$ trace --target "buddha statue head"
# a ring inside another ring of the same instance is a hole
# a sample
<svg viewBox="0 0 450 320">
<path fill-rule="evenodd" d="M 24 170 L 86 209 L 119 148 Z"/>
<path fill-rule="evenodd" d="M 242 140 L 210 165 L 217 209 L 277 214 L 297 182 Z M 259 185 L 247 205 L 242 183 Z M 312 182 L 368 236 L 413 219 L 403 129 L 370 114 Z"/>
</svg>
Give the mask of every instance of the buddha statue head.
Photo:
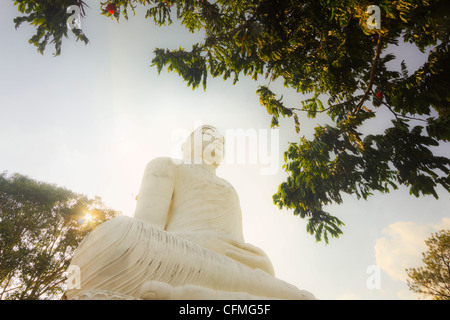
<svg viewBox="0 0 450 320">
<path fill-rule="evenodd" d="M 217 128 L 209 125 L 203 125 L 193 131 L 182 145 L 183 159 L 184 163 L 213 165 L 216 169 L 224 159 L 224 138 L 220 133 Z"/>
</svg>

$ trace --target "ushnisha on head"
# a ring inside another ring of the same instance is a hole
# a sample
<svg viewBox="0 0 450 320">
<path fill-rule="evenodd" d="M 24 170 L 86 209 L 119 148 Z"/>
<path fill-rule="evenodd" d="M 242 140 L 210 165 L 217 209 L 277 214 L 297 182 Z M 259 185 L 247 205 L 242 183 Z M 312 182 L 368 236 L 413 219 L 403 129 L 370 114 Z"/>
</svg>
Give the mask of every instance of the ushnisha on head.
<svg viewBox="0 0 450 320">
<path fill-rule="evenodd" d="M 218 129 L 209 125 L 203 125 L 193 131 L 182 145 L 183 159 L 184 163 L 213 165 L 216 169 L 224 159 L 224 138 L 220 133 Z"/>
</svg>

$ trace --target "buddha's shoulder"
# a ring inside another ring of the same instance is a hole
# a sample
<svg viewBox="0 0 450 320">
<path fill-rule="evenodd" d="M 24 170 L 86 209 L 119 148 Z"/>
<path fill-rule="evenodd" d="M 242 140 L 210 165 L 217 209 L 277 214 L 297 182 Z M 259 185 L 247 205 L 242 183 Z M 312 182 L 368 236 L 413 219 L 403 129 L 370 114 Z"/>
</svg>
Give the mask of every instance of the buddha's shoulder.
<svg viewBox="0 0 450 320">
<path fill-rule="evenodd" d="M 158 157 L 153 159 L 148 162 L 147 166 L 158 166 L 175 167 L 175 166 L 179 165 L 179 161 L 177 159 L 168 157 Z"/>
<path fill-rule="evenodd" d="M 172 172 L 174 173 L 179 165 L 179 164 L 176 159 L 167 157 L 157 157 L 159 158 L 155 158 L 148 162 L 148 163 L 145 170 L 146 172 L 157 173 L 163 173 L 168 174 Z"/>
</svg>

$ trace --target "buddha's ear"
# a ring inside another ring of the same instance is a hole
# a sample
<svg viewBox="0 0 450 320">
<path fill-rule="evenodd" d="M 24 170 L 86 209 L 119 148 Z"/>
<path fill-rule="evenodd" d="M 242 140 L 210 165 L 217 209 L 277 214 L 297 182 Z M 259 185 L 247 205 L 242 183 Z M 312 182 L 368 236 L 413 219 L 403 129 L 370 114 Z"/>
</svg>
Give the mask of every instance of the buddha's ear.
<svg viewBox="0 0 450 320">
<path fill-rule="evenodd" d="M 189 157 L 193 156 L 192 155 L 192 150 L 191 141 L 192 140 L 188 139 L 186 141 L 181 144 L 181 150 L 182 158 Z"/>
</svg>

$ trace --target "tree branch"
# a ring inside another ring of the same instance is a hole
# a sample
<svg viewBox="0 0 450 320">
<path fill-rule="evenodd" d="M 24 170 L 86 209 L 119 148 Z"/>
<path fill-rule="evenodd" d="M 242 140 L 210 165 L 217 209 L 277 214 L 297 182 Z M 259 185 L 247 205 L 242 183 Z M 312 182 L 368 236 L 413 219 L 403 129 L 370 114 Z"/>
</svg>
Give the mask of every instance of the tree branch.
<svg viewBox="0 0 450 320">
<path fill-rule="evenodd" d="M 395 112 L 390 105 L 386 99 L 386 101 L 382 101 L 384 100 L 379 98 L 378 99 L 372 89 L 371 92 L 379 102 L 388 108 L 391 113 L 395 116 L 395 117 L 397 121 L 399 116 L 400 117 L 407 119 L 420 121 L 427 122 L 427 120 L 413 117 L 410 117 L 405 115 L 401 115 Z"/>
<path fill-rule="evenodd" d="M 334 105 L 329 107 L 322 110 L 316 111 L 313 112 L 317 113 L 322 113 L 327 111 L 331 109 L 340 105 L 340 104 L 338 105 Z M 295 110 L 296 111 L 307 112 L 311 112 L 311 110 L 298 108 L 291 108 L 287 107 L 287 109 L 289 109 L 293 111 Z"/>
<path fill-rule="evenodd" d="M 202 25 L 202 27 L 206 32 L 211 34 L 211 35 L 208 40 L 208 47 L 212 47 L 213 46 L 224 39 L 228 39 L 227 38 L 244 29 L 249 29 L 250 25 L 257 19 L 253 16 L 247 20 L 243 21 L 243 23 L 235 28 L 228 31 L 228 32 L 217 34 L 219 35 L 214 36 L 210 30 L 205 26 Z M 205 46 L 207 41 L 205 41 Z"/>
<path fill-rule="evenodd" d="M 356 108 L 353 112 L 353 114 L 355 114 L 359 112 L 368 94 L 371 92 L 375 76 L 375 73 L 378 63 L 382 49 L 383 43 L 381 33 L 378 38 L 376 50 L 371 69 L 370 73 L 369 82 L 365 91 L 362 98 L 361 99 Z"/>
<path fill-rule="evenodd" d="M 324 110 L 313 111 L 316 113 L 321 113 L 326 112 L 330 110 L 343 105 L 349 102 L 350 101 L 344 101 L 346 102 L 339 103 L 335 105 L 332 105 L 328 107 L 323 109 Z M 293 111 L 295 110 L 296 111 L 307 112 L 311 112 L 311 110 L 302 108 L 291 108 L 285 107 Z"/>
</svg>

